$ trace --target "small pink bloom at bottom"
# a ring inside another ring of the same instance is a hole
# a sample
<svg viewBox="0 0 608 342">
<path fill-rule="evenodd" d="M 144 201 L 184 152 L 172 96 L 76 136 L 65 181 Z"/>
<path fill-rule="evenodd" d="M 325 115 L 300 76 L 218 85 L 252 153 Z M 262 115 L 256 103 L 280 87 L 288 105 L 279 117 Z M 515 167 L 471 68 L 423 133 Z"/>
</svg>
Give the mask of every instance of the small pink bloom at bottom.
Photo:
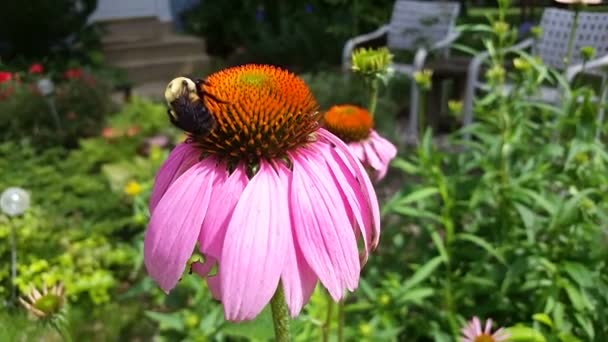
<svg viewBox="0 0 608 342">
<path fill-rule="evenodd" d="M 492 325 L 492 319 L 487 319 L 484 326 L 482 331 L 482 323 L 479 318 L 475 316 L 462 330 L 462 342 L 500 342 L 507 341 L 510 335 L 503 329 L 505 328 L 500 328 L 493 333 L 491 333 Z"/>
</svg>

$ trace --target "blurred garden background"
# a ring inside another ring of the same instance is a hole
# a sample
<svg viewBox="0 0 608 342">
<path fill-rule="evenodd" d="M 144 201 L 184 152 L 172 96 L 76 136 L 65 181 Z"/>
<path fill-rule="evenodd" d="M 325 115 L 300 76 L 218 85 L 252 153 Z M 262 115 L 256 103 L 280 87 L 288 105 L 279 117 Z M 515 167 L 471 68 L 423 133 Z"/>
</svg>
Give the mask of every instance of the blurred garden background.
<svg viewBox="0 0 608 342">
<path fill-rule="evenodd" d="M 0 213 L 0 341 L 263 341 L 273 339 L 271 316 L 265 310 L 255 321 L 239 324 L 224 321 L 223 311 L 199 277 L 185 274 L 176 290 L 167 295 L 147 276 L 143 261 L 143 238 L 149 218 L 148 203 L 156 172 L 174 146 L 185 136 L 170 124 L 163 95 L 167 83 L 176 76 L 203 77 L 227 67 L 249 63 L 274 64 L 302 76 L 324 110 L 339 104 L 369 105 L 369 85 L 350 69 L 352 50 L 389 46 L 395 64 L 376 85 L 379 92 L 375 120 L 375 129 L 399 148 L 386 178 L 375 184 L 382 211 L 381 243 L 364 268 L 358 290 L 347 297 L 342 310 L 329 302 L 321 286 L 291 327 L 296 341 L 461 341 L 461 329 L 474 316 L 493 319 L 496 327 L 507 327 L 513 341 L 608 341 L 608 175 L 607 126 L 603 117 L 608 101 L 608 3 L 599 1 L 497 0 L 443 1 L 367 0 L 224 1 L 192 0 L 27 0 L 0 3 L 0 192 L 14 186 L 29 192 L 30 206 L 21 214 Z M 62 282 L 66 292 L 53 292 L 28 310 L 17 300 Z"/>
</svg>

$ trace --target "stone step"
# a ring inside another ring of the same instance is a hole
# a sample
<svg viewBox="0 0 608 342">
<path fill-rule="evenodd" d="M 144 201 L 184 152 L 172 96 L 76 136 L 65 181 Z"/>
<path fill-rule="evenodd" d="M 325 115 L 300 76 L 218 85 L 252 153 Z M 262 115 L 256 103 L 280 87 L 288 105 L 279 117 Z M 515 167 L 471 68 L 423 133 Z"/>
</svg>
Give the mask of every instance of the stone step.
<svg viewBox="0 0 608 342">
<path fill-rule="evenodd" d="M 126 71 L 129 80 L 135 84 L 154 81 L 168 82 L 172 79 L 178 76 L 192 76 L 203 75 L 204 71 L 209 69 L 210 57 L 203 54 L 197 54 L 195 55 L 180 55 L 161 58 L 157 58 L 153 60 L 134 60 L 115 64 L 115 66 Z"/>
<path fill-rule="evenodd" d="M 141 41 L 137 40 L 127 43 L 119 43 L 105 44 L 103 49 L 107 62 L 111 64 L 117 64 L 140 60 L 155 60 L 159 58 L 165 58 L 173 56 L 186 56 L 201 55 L 205 54 L 205 41 L 195 37 L 172 34 L 157 37 L 157 40 L 149 40 Z"/>
<path fill-rule="evenodd" d="M 102 41 L 104 45 L 108 44 L 127 43 L 138 41 L 149 40 L 153 41 L 158 39 L 158 37 L 171 33 L 172 29 L 172 24 L 169 22 L 161 22 L 155 17 L 143 17 L 141 18 L 135 18 L 121 19 L 106 21 L 100 21 L 99 24 L 101 24 L 104 30 Z"/>
</svg>

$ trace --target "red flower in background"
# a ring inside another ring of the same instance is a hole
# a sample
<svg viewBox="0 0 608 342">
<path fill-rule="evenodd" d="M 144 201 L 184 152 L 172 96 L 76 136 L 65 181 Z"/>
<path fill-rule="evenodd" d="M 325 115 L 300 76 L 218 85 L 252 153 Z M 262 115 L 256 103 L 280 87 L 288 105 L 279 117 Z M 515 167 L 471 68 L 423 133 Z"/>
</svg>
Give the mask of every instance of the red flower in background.
<svg viewBox="0 0 608 342">
<path fill-rule="evenodd" d="M 44 72 L 44 68 L 42 64 L 40 63 L 35 63 L 30 66 L 29 71 L 32 74 L 40 74 Z"/>
<path fill-rule="evenodd" d="M 80 68 L 73 68 L 65 71 L 64 76 L 68 79 L 80 79 L 83 75 L 83 70 Z"/>
<path fill-rule="evenodd" d="M 13 74 L 9 72 L 1 71 L 0 72 L 0 83 L 2 83 L 10 81 L 13 79 Z"/>
</svg>

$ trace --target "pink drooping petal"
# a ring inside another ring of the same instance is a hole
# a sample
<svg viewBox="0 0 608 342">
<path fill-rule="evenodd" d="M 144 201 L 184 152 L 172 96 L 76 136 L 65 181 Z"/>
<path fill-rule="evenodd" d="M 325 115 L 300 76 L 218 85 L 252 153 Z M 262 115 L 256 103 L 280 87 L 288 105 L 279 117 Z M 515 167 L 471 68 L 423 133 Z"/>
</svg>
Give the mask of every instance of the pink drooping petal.
<svg viewBox="0 0 608 342">
<path fill-rule="evenodd" d="M 398 151 L 395 145 L 385 138 L 380 135 L 375 131 L 372 130 L 370 137 L 371 138 L 371 142 L 373 146 L 380 158 L 384 163 L 388 163 L 396 157 Z"/>
<path fill-rule="evenodd" d="M 492 326 L 492 319 L 487 318 L 484 331 L 485 334 L 490 334 Z"/>
<path fill-rule="evenodd" d="M 195 147 L 188 143 L 181 143 L 173 149 L 168 158 L 161 167 L 158 172 L 155 181 L 149 204 L 151 214 L 171 184 L 188 169 L 198 161 L 200 153 Z"/>
<path fill-rule="evenodd" d="M 365 152 L 366 159 L 367 163 L 372 169 L 376 170 L 376 171 L 381 169 L 385 167 L 384 166 L 378 155 L 371 142 L 372 141 L 365 141 L 362 145 Z"/>
<path fill-rule="evenodd" d="M 296 234 L 292 230 L 299 229 L 291 224 L 291 229 L 288 229 L 286 262 L 281 275 L 282 284 L 284 288 L 286 300 L 292 317 L 296 317 L 300 312 L 302 308 L 309 300 L 319 279 L 306 261 L 296 241 Z M 281 164 L 277 164 L 276 168 L 280 179 L 285 179 L 291 181 L 291 171 Z"/>
<path fill-rule="evenodd" d="M 373 223 L 373 232 L 372 245 L 374 248 L 378 245 L 380 234 L 380 212 L 377 197 L 373 186 L 365 170 L 359 161 L 355 159 L 345 144 L 338 138 L 331 133 L 324 129 L 319 129 L 318 132 L 320 138 L 335 146 L 332 150 L 335 159 L 340 160 L 346 165 L 348 166 L 352 173 L 360 184 L 362 189 L 371 208 Z"/>
<path fill-rule="evenodd" d="M 481 324 L 480 319 L 476 316 L 474 317 L 473 318 L 473 325 L 475 333 L 476 336 L 481 335 L 482 331 L 481 328 Z"/>
<path fill-rule="evenodd" d="M 307 262 L 335 300 L 342 299 L 345 289 L 354 290 L 358 284 L 360 269 L 357 245 L 355 235 L 344 205 L 335 199 L 341 198 L 331 175 L 318 169 L 312 153 L 302 149 L 290 155 L 293 166 L 290 206 L 298 244 Z"/>
<path fill-rule="evenodd" d="M 215 275 L 210 276 L 209 274 L 213 268 L 217 263 L 217 259 L 208 256 L 204 262 L 196 262 L 192 264 L 192 271 L 196 273 L 203 278 L 207 279 L 207 283 L 210 290 L 212 294 L 215 299 L 220 300 L 221 298 L 221 291 L 219 285 L 219 276 Z"/>
<path fill-rule="evenodd" d="M 351 171 L 341 160 L 335 160 L 327 144 L 316 144 L 311 146 L 318 154 L 324 156 L 325 166 L 331 174 L 340 191 L 342 200 L 346 208 L 352 224 L 355 231 L 359 231 L 364 241 L 364 252 L 361 259 L 362 265 L 367 262 L 369 251 L 374 248 L 371 246 L 372 236 L 372 215 L 369 203 L 367 201 L 360 185 Z"/>
<path fill-rule="evenodd" d="M 505 341 L 511 336 L 504 328 L 499 328 L 492 336 L 495 338 L 496 342 L 500 342 Z"/>
<path fill-rule="evenodd" d="M 182 274 L 196 244 L 197 238 L 210 201 L 211 194 L 210 187 L 213 182 L 216 169 L 216 160 L 212 158 L 207 158 L 189 169 L 171 185 L 158 204 L 152 215 L 148 229 L 145 236 L 144 247 L 145 264 L 150 276 L 157 281 L 162 289 L 167 292 L 174 288 Z"/>
<path fill-rule="evenodd" d="M 202 225 L 201 232 L 198 239 L 201 252 L 206 255 L 210 255 L 216 258 L 220 258 L 228 223 L 231 217 L 235 207 L 248 181 L 245 171 L 244 166 L 240 165 L 229 175 L 224 166 L 221 166 L 213 186 L 211 198 L 212 199 Z"/>
<path fill-rule="evenodd" d="M 216 259 L 212 257 L 208 257 L 208 259 L 203 262 L 198 261 L 193 263 L 192 262 L 191 268 L 193 272 L 197 273 L 200 277 L 204 278 L 208 276 L 208 275 L 216 264 L 217 264 L 217 260 Z"/>
<path fill-rule="evenodd" d="M 348 146 L 351 150 L 357 159 L 364 163 L 365 160 L 365 152 L 363 146 L 361 142 L 353 142 L 348 144 Z"/>
<path fill-rule="evenodd" d="M 471 325 L 472 324 L 469 324 L 462 329 L 462 334 L 467 338 L 472 341 L 475 339 L 476 335 L 474 329 Z"/>
<path fill-rule="evenodd" d="M 218 270 L 218 274 L 214 276 L 210 276 L 206 278 L 208 286 L 214 298 L 221 301 L 222 297 L 222 292 L 219 272 Z"/>
<path fill-rule="evenodd" d="M 246 186 L 235 208 L 227 228 L 219 269 L 222 299 L 224 305 L 226 319 L 234 321 L 250 320 L 256 317 L 270 300 L 276 290 L 285 262 L 288 244 L 288 232 L 291 228 L 287 203 L 287 193 L 288 185 L 286 179 L 280 179 L 275 170 L 267 162 L 261 161 L 259 170 Z"/>
</svg>

